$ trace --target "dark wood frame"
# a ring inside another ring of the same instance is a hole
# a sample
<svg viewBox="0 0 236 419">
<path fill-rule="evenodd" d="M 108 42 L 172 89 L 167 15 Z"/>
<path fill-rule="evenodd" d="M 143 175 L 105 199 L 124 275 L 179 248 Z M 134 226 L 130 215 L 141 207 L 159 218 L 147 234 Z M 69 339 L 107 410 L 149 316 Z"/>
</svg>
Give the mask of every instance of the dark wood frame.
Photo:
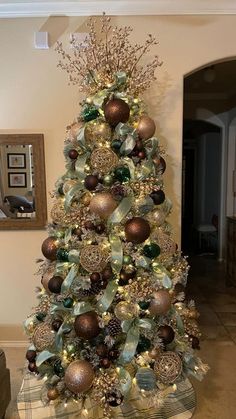
<svg viewBox="0 0 236 419">
<path fill-rule="evenodd" d="M 47 219 L 47 204 L 46 191 L 45 168 L 44 145 L 44 138 L 43 134 L 0 134 L 0 145 L 33 145 L 33 151 L 34 176 L 35 182 L 35 198 L 36 216 L 30 219 L 24 218 L 8 218 L 0 219 L 0 230 L 8 230 L 13 229 L 17 230 L 36 229 L 42 229 L 46 227 Z"/>
<path fill-rule="evenodd" d="M 26 154 L 24 153 L 7 153 L 7 165 L 8 169 L 26 169 Z M 23 156 L 24 164 L 23 166 L 11 166 L 10 163 L 10 157 L 15 155 L 16 156 Z"/>
<path fill-rule="evenodd" d="M 27 188 L 27 176 L 26 172 L 8 172 L 8 187 L 11 188 Z M 24 185 L 17 185 L 13 186 L 11 183 L 11 175 L 24 175 Z"/>
</svg>

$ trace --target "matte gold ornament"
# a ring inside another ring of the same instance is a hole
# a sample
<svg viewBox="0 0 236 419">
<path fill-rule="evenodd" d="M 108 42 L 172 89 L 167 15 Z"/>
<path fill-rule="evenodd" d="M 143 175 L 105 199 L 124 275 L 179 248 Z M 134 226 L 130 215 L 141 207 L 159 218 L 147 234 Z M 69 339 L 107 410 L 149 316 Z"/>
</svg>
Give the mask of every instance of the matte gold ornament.
<svg viewBox="0 0 236 419">
<path fill-rule="evenodd" d="M 35 347 L 37 351 L 42 351 L 51 347 L 54 343 L 55 338 L 55 334 L 52 330 L 50 325 L 46 323 L 43 323 L 38 325 L 35 329 L 33 337 L 33 342 Z"/>
<path fill-rule="evenodd" d="M 94 195 L 91 200 L 89 206 L 91 212 L 97 215 L 101 218 L 103 219 L 107 219 L 113 212 L 117 206 L 117 202 L 113 197 L 111 193 L 107 192 L 102 192 Z"/>
<path fill-rule="evenodd" d="M 170 295 L 168 291 L 163 289 L 164 290 L 161 289 L 153 293 L 153 297 L 150 303 L 149 310 L 152 316 L 153 315 L 158 315 L 167 313 L 168 311 L 171 307 L 171 299 Z"/>
<path fill-rule="evenodd" d="M 92 169 L 103 175 L 107 174 L 117 166 L 119 159 L 118 161 L 118 156 L 110 149 L 106 147 L 99 147 L 93 151 L 91 155 L 90 162 Z"/>
<path fill-rule="evenodd" d="M 76 179 L 69 179 L 65 181 L 63 185 L 63 193 L 66 194 L 71 188 L 75 186 L 78 182 Z"/>
<path fill-rule="evenodd" d="M 137 304 L 132 303 L 124 301 L 120 301 L 116 306 L 114 310 L 114 312 L 117 318 L 122 321 L 125 320 L 129 320 L 138 316 L 139 310 L 139 308 Z"/>
<path fill-rule="evenodd" d="M 87 245 L 81 250 L 80 257 L 80 263 L 81 265 L 86 271 L 91 272 L 102 272 L 106 266 L 107 264 L 108 255 L 107 252 L 98 245 Z"/>
<path fill-rule="evenodd" d="M 75 394 L 82 393 L 88 390 L 91 386 L 93 382 L 95 376 L 94 371 L 92 366 L 88 361 L 82 360 L 76 360 L 71 363 L 67 368 L 65 374 L 65 383 L 67 387 L 71 392 Z"/>
<path fill-rule="evenodd" d="M 86 143 L 90 148 L 92 148 L 96 145 L 103 145 L 107 142 L 105 141 L 110 141 L 112 133 L 109 124 L 105 122 L 98 119 L 88 122 L 85 126 L 84 135 Z"/>
<path fill-rule="evenodd" d="M 156 128 L 154 121 L 148 116 L 146 115 L 142 115 L 139 120 L 137 128 L 138 134 L 140 138 L 145 140 L 150 138 L 154 135 Z"/>
<path fill-rule="evenodd" d="M 174 383 L 179 376 L 181 375 L 182 371 L 182 363 L 181 359 L 177 353 L 171 351 L 167 351 L 162 354 L 155 362 L 154 366 L 154 370 L 157 376 L 157 380 L 164 384 L 168 385 Z"/>
</svg>

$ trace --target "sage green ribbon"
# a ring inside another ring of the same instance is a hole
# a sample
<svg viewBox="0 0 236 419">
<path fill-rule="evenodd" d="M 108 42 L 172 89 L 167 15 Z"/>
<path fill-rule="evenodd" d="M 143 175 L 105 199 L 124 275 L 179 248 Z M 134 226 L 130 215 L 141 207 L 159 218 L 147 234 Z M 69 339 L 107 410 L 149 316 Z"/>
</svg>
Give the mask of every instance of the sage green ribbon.
<svg viewBox="0 0 236 419">
<path fill-rule="evenodd" d="M 36 361 L 36 366 L 38 367 L 47 360 L 55 356 L 55 354 L 50 352 L 50 351 L 45 350 L 43 351 L 37 356 Z"/>
<path fill-rule="evenodd" d="M 130 154 L 133 149 L 134 149 L 136 142 L 134 138 L 129 134 L 128 134 L 126 138 L 123 142 L 121 147 L 120 148 L 120 152 L 123 156 L 124 154 L 126 155 Z"/>
<path fill-rule="evenodd" d="M 126 164 L 128 166 L 130 173 L 132 181 L 133 180 L 135 179 L 136 173 L 136 169 L 132 159 L 125 157 L 123 158 L 122 158 L 121 162 Z"/>
<path fill-rule="evenodd" d="M 128 395 L 131 389 L 132 385 L 132 379 L 129 373 L 126 369 L 122 367 L 118 367 L 118 371 L 120 382 L 120 390 L 123 395 L 126 396 Z"/>
<path fill-rule="evenodd" d="M 95 95 L 93 97 L 93 103 L 97 108 L 101 108 L 106 97 L 110 95 L 110 93 L 114 92 L 116 97 L 120 97 L 120 95 L 125 96 L 125 93 L 115 92 L 119 88 L 126 83 L 126 79 L 127 77 L 125 72 L 121 71 L 120 71 L 115 74 L 115 81 L 109 88 L 101 90 Z"/>
<path fill-rule="evenodd" d="M 80 258 L 80 251 L 77 249 L 73 249 L 69 251 L 68 258 L 69 262 L 76 263 L 74 264 L 79 264 Z"/>
<path fill-rule="evenodd" d="M 80 315 L 89 311 L 92 311 L 93 309 L 92 305 L 90 303 L 86 302 L 82 302 L 84 301 L 76 303 L 73 309 L 73 314 L 76 315 Z"/>
<path fill-rule="evenodd" d="M 61 288 L 61 293 L 63 293 L 67 291 L 70 287 L 77 274 L 78 270 L 78 267 L 74 264 L 73 264 L 69 272 L 63 282 Z"/>
<path fill-rule="evenodd" d="M 142 165 L 140 169 L 137 173 L 137 178 L 140 180 L 147 178 L 150 174 L 151 173 L 153 172 L 154 166 L 153 162 L 151 158 L 148 158 Z"/>
<path fill-rule="evenodd" d="M 123 252 L 122 243 L 119 237 L 120 236 L 114 236 L 116 235 L 112 234 L 109 236 L 109 240 L 111 247 L 111 259 L 112 257 L 111 264 L 112 268 L 115 272 L 119 273 L 122 267 L 123 263 Z"/>
<path fill-rule="evenodd" d="M 68 268 L 68 262 L 57 262 L 55 269 L 55 274 L 60 276 L 63 275 Z"/>
<path fill-rule="evenodd" d="M 156 137 L 152 137 L 145 141 L 145 148 L 146 154 L 148 157 L 152 157 L 156 152 L 158 148 L 158 139 Z"/>
<path fill-rule="evenodd" d="M 65 233 L 64 240 L 65 244 L 69 244 L 67 243 L 71 240 L 72 234 L 72 228 L 68 228 Z"/>
<path fill-rule="evenodd" d="M 71 204 L 74 198 L 79 196 L 79 192 L 84 188 L 84 186 L 82 182 L 78 181 L 78 182 L 75 186 L 71 187 L 67 193 L 65 195 L 65 199 L 64 206 L 66 211 L 68 211 Z"/>
<path fill-rule="evenodd" d="M 142 255 L 138 257 L 136 261 L 136 265 L 137 267 L 141 267 L 147 269 L 149 268 L 152 261 L 151 260 L 151 259 L 145 256 Z"/>
<path fill-rule="evenodd" d="M 133 358 L 134 357 L 139 340 L 140 334 L 140 328 L 143 328 L 151 330 L 153 326 L 153 321 L 150 319 L 141 319 L 137 318 L 134 320 L 126 320 L 122 322 L 122 330 L 126 333 L 127 333 L 126 341 L 122 352 L 118 360 L 120 364 L 126 364 L 130 362 Z"/>
<path fill-rule="evenodd" d="M 107 310 L 112 303 L 118 289 L 118 285 L 115 280 L 109 282 L 102 296 L 98 301 L 96 305 L 97 309 L 100 313 L 107 311 Z"/>
<path fill-rule="evenodd" d="M 79 130 L 79 132 L 77 136 L 77 141 L 78 143 L 81 147 L 83 150 L 85 147 L 85 139 L 84 134 L 85 126 L 83 127 Z"/>
<path fill-rule="evenodd" d="M 86 161 L 88 157 L 88 153 L 81 154 L 83 155 L 78 156 L 75 165 L 75 170 L 77 177 L 80 182 L 82 182 L 83 179 L 84 181 L 85 175 L 84 171 L 85 167 Z"/>
<path fill-rule="evenodd" d="M 62 350 L 63 346 L 63 333 L 71 331 L 72 327 L 71 325 L 70 325 L 65 321 L 60 327 L 56 335 L 55 341 L 55 345 L 56 349 L 58 352 Z"/>
<path fill-rule="evenodd" d="M 132 206 L 133 201 L 133 197 L 129 196 L 131 197 L 124 197 L 123 199 L 118 206 L 113 212 L 109 218 L 108 219 L 108 223 L 115 224 L 117 224 L 121 222 L 123 218 L 127 215 L 130 210 Z"/>
</svg>

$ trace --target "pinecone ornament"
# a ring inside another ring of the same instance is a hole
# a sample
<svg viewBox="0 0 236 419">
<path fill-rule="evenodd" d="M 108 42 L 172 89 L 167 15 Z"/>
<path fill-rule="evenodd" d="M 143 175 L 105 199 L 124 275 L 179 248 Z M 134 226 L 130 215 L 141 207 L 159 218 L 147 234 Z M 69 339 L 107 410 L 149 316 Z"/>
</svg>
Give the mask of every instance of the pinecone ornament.
<svg viewBox="0 0 236 419">
<path fill-rule="evenodd" d="M 108 322 L 107 329 L 109 335 L 113 337 L 117 336 L 118 334 L 122 332 L 121 323 L 121 322 L 118 318 L 114 317 Z"/>
</svg>

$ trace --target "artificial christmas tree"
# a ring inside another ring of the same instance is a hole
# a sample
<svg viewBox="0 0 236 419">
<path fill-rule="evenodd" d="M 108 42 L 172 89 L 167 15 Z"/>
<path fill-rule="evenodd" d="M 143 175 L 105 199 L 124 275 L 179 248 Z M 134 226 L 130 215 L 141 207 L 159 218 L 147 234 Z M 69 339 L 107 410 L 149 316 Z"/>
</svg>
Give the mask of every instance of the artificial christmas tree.
<svg viewBox="0 0 236 419">
<path fill-rule="evenodd" d="M 42 402 L 59 404 L 75 401 L 78 414 L 90 417 L 100 417 L 96 409 L 102 409 L 102 417 L 145 417 L 148 411 L 155 417 L 163 417 L 160 410 L 167 396 L 180 388 L 189 373 L 201 379 L 207 368 L 194 353 L 193 348 L 199 348 L 199 333 L 196 321 L 198 316 L 193 302 L 184 303 L 184 292 L 188 271 L 188 264 L 171 237 L 171 228 L 166 219 L 171 210 L 171 205 L 163 190 L 163 176 L 166 166 L 155 132 L 155 123 L 147 114 L 146 108 L 139 95 L 155 80 L 154 71 L 161 64 L 156 56 L 150 64 L 140 65 L 145 55 L 157 41 L 150 35 L 143 46 L 129 44 L 130 27 L 112 29 L 109 17 L 102 16 L 100 38 L 96 32 L 94 19 L 89 22 L 89 36 L 85 44 L 79 45 L 72 39 L 73 55 L 65 53 L 60 43 L 56 49 L 63 59 L 58 65 L 67 71 L 71 82 L 80 86 L 88 95 L 82 104 L 81 114 L 67 130 L 64 152 L 66 160 L 66 172 L 56 183 L 49 235 L 42 244 L 42 252 L 45 258 L 40 267 L 42 287 L 38 291 L 39 304 L 25 323 L 25 328 L 32 341 L 26 355 L 30 371 L 42 378 Z M 139 407 L 134 407 L 138 399 Z"/>
</svg>

